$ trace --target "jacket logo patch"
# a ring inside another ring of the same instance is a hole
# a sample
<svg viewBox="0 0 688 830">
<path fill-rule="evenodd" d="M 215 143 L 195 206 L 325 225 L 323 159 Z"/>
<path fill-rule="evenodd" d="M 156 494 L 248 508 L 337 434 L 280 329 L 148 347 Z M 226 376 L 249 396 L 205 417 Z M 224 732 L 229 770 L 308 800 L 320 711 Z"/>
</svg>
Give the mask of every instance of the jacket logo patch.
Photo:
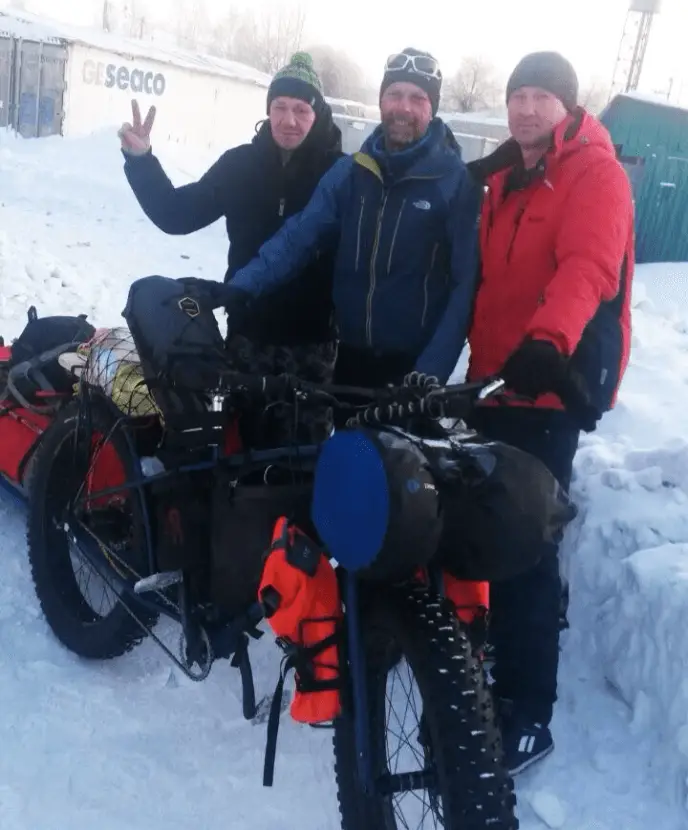
<svg viewBox="0 0 688 830">
<path fill-rule="evenodd" d="M 431 210 L 431 205 L 429 201 L 423 200 L 419 200 L 413 203 L 413 205 L 416 208 L 422 210 Z"/>
</svg>

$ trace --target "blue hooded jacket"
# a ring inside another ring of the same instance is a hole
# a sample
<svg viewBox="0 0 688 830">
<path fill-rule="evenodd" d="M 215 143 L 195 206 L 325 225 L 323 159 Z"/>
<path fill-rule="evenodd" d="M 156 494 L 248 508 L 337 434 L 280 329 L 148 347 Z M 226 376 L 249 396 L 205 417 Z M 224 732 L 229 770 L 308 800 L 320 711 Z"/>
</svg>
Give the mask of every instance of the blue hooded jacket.
<svg viewBox="0 0 688 830">
<path fill-rule="evenodd" d="M 445 383 L 454 369 L 466 340 L 477 276 L 477 229 L 481 191 L 470 176 L 450 129 L 436 117 L 423 138 L 405 151 L 387 153 L 380 125 L 366 141 L 360 152 L 340 160 L 324 175 L 305 209 L 288 220 L 279 232 L 261 247 L 258 256 L 234 275 L 231 284 L 256 296 L 269 292 L 293 278 L 320 250 L 336 250 L 333 290 L 336 320 L 340 341 L 350 347 L 407 355 L 416 370 L 436 376 Z"/>
</svg>

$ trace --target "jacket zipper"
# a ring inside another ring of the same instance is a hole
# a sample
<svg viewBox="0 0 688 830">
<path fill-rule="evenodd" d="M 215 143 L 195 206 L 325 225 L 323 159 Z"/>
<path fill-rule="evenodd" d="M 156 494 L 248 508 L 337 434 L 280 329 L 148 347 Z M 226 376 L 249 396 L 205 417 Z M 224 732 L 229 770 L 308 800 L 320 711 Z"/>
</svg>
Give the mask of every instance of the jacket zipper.
<svg viewBox="0 0 688 830">
<path fill-rule="evenodd" d="M 396 240 L 400 222 L 406 202 L 406 199 L 403 199 L 401 207 L 398 216 L 394 231 L 388 259 L 387 270 L 387 274 L 389 274 L 391 269 L 391 262 Z"/>
<path fill-rule="evenodd" d="M 376 284 L 375 262 L 378 254 L 382 221 L 388 196 L 388 191 L 384 189 L 382 202 L 378 212 L 377 224 L 371 258 L 370 265 L 370 286 L 367 299 L 366 308 L 366 336 L 368 345 L 372 347 L 372 302 Z"/>
<path fill-rule="evenodd" d="M 361 240 L 362 221 L 364 213 L 365 200 L 365 196 L 361 196 L 361 206 L 358 225 L 357 236 L 357 244 L 356 253 L 355 270 L 358 270 L 360 258 Z"/>
<path fill-rule="evenodd" d="M 514 222 L 514 226 L 510 242 L 507 251 L 506 258 L 506 262 L 509 263 L 511 258 L 512 253 L 516 238 L 525 209 L 525 205 L 522 204 L 518 210 Z"/>
<path fill-rule="evenodd" d="M 367 298 L 366 307 L 366 339 L 369 346 L 372 347 L 372 302 L 376 285 L 375 262 L 379 250 L 380 234 L 384 211 L 388 196 L 388 190 L 383 186 L 383 197 L 381 206 L 378 212 L 377 224 L 370 264 L 370 287 Z M 395 186 L 409 180 L 434 180 L 441 177 L 435 176 L 408 176 L 395 182 L 393 186 Z"/>
<path fill-rule="evenodd" d="M 430 264 L 425 276 L 424 285 L 424 302 L 421 320 L 421 327 L 425 326 L 427 312 L 429 299 L 428 294 L 428 287 L 429 279 L 433 269 L 439 245 L 435 242 L 432 252 Z"/>
<path fill-rule="evenodd" d="M 284 215 L 285 208 L 286 202 L 286 198 L 282 196 L 279 203 L 279 207 L 278 216 L 281 217 Z"/>
</svg>

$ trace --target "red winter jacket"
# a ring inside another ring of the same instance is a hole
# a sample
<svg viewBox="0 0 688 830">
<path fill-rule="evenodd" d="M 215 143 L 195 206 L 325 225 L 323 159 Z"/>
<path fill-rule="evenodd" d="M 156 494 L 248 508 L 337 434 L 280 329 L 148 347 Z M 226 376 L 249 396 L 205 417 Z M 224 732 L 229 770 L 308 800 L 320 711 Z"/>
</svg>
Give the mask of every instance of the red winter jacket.
<svg viewBox="0 0 688 830">
<path fill-rule="evenodd" d="M 486 179 L 489 189 L 483 204 L 480 232 L 482 270 L 469 337 L 470 351 L 469 380 L 498 374 L 511 352 L 527 337 L 551 341 L 564 355 L 571 357 L 572 366 L 582 375 L 598 418 L 614 405 L 619 385 L 628 362 L 630 342 L 630 298 L 634 261 L 634 214 L 630 184 L 623 167 L 619 164 L 608 132 L 599 121 L 581 109 L 556 128 L 552 147 L 537 170 L 519 188 L 517 170 L 504 170 Z M 550 394 L 542 396 L 535 405 L 561 409 L 559 398 Z"/>
</svg>

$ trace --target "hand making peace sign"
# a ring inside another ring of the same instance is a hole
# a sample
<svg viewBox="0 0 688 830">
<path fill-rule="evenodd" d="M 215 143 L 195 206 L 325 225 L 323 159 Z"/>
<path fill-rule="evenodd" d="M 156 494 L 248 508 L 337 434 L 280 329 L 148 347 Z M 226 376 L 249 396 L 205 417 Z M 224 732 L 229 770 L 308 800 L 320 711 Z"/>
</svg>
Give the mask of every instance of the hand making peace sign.
<svg viewBox="0 0 688 830">
<path fill-rule="evenodd" d="M 132 108 L 133 123 L 124 123 L 118 132 L 121 142 L 122 150 L 126 153 L 135 156 L 145 155 L 151 148 L 150 134 L 156 115 L 156 106 L 151 106 L 143 124 L 141 120 L 141 115 L 138 101 L 134 99 L 131 104 Z"/>
</svg>

